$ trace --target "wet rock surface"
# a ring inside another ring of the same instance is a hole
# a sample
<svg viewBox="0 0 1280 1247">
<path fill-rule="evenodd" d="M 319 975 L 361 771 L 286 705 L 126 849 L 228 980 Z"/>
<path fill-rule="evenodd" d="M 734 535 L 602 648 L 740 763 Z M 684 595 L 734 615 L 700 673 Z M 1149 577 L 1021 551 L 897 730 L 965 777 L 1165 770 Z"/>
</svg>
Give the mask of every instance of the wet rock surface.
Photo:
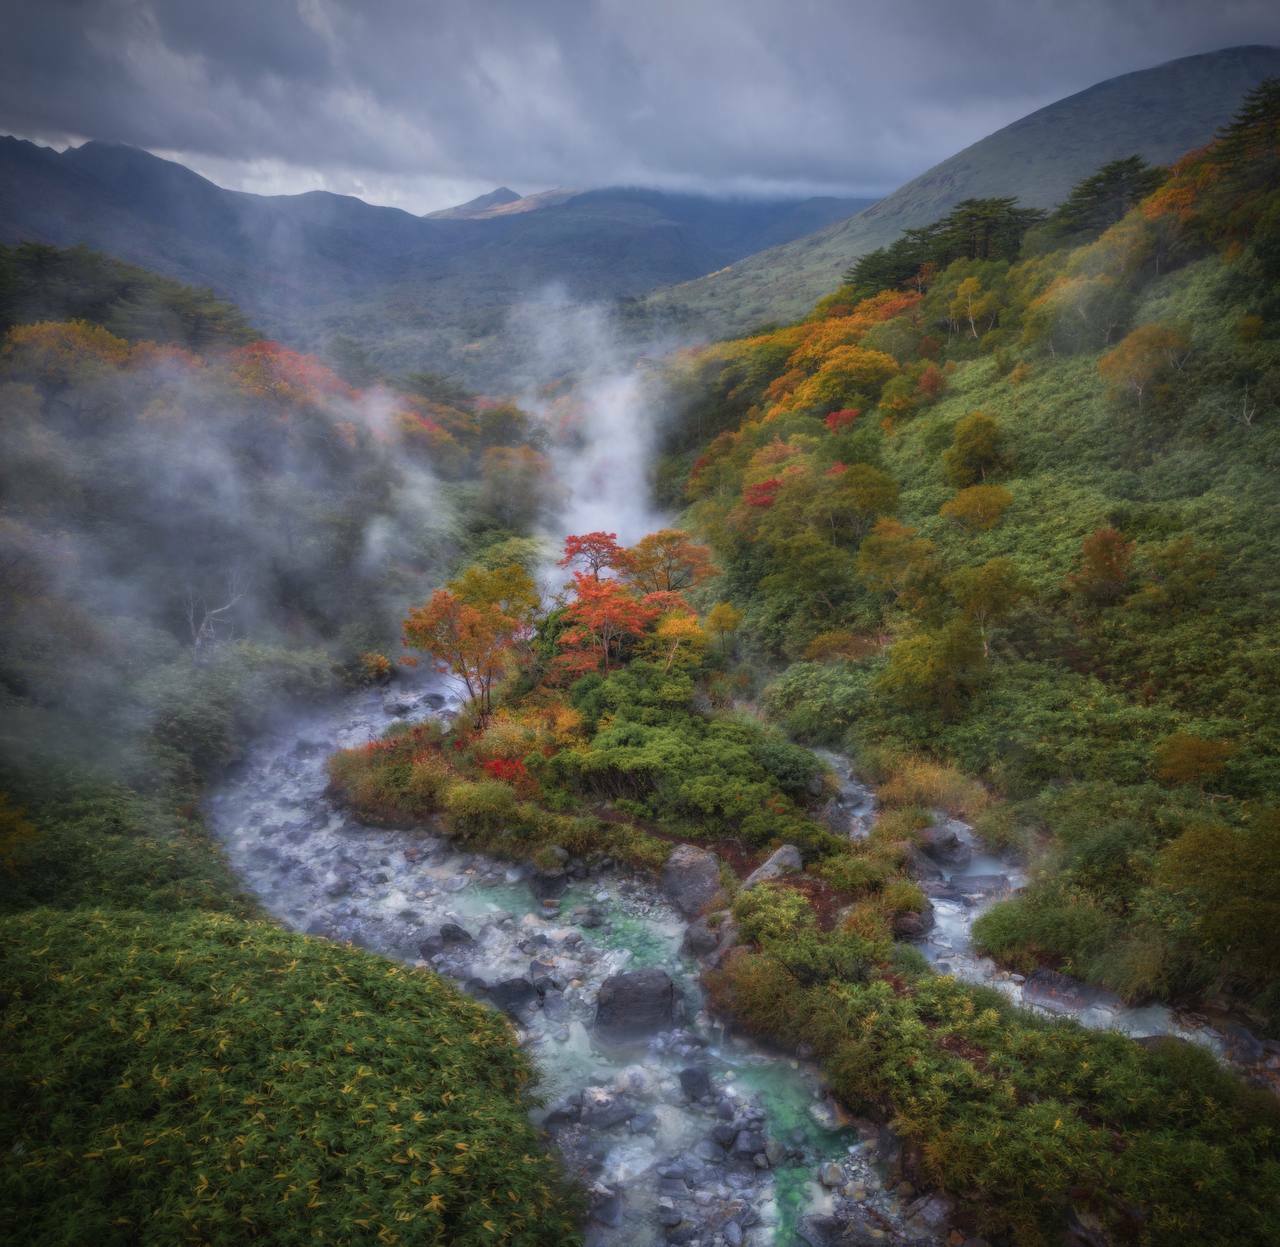
<svg viewBox="0 0 1280 1247">
<path fill-rule="evenodd" d="M 849 1120 L 803 1064 L 736 1039 L 702 1013 L 697 964 L 714 965 L 737 941 L 728 911 L 688 914 L 650 886 L 605 872 L 593 877 L 567 855 L 549 898 L 530 867 L 461 852 L 430 827 L 395 829 L 362 826 L 328 800 L 325 761 L 333 749 L 364 744 L 400 717 L 375 689 L 315 711 L 259 743 L 208 805 L 209 820 L 238 874 L 284 924 L 322 938 L 344 940 L 447 975 L 469 992 L 506 1011 L 540 1073 L 541 1123 L 591 1197 L 586 1239 L 600 1247 L 649 1247 L 669 1243 L 758 1247 L 806 1242 L 920 1244 L 950 1241 L 930 1224 L 939 1209 L 903 1182 L 902 1149 L 890 1132 Z M 922 948 L 936 964 L 1023 998 L 1024 982 L 974 954 L 967 935 L 975 915 L 1024 880 L 1015 865 L 986 853 L 970 838 L 967 866 L 936 863 L 935 925 L 922 936 Z M 596 1029 L 600 990 L 611 977 L 657 969 L 671 986 L 669 1016 L 665 986 L 651 993 L 654 1031 L 601 1044 Z M 1094 1004 L 1081 1020 L 1142 1034 L 1179 1029 L 1159 1007 L 1111 1012 Z M 1280 1065 L 1280 1048 L 1241 1029 L 1224 1038 L 1241 1055 Z M 850 776 L 845 835 L 875 804 L 857 794 Z M 428 687 L 407 714 L 449 713 L 441 693 Z M 826 1186 L 819 1175 L 829 1165 L 840 1166 L 840 1183 Z M 1207 1022 L 1198 1022 L 1195 1038 L 1218 1034 Z"/>
<path fill-rule="evenodd" d="M 595 1024 L 598 1031 L 611 1037 L 631 1037 L 651 1034 L 670 1027 L 675 1018 L 676 998 L 674 982 L 666 972 L 656 967 L 631 971 L 625 971 L 611 976 L 602 983 L 597 996 L 597 1010 Z"/>
</svg>

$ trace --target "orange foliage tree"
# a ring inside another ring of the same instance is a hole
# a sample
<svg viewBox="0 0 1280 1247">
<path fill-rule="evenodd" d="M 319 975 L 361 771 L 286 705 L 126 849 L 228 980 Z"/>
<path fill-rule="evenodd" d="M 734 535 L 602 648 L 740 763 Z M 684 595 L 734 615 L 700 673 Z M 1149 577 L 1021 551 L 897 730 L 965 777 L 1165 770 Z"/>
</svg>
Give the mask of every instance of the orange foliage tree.
<svg viewBox="0 0 1280 1247">
<path fill-rule="evenodd" d="M 1082 545 L 1082 560 L 1080 569 L 1068 578 L 1067 585 L 1069 590 L 1094 605 L 1102 606 L 1115 602 L 1124 594 L 1129 585 L 1134 544 L 1115 528 L 1101 528 L 1084 538 Z"/>
<path fill-rule="evenodd" d="M 577 572 L 574 576 L 575 599 L 565 609 L 566 628 L 560 635 L 560 667 L 571 674 L 582 674 L 601 669 L 608 672 L 611 660 L 619 657 L 625 640 L 642 634 L 658 615 L 658 608 L 640 600 L 629 586 L 612 579 L 599 580 L 587 573 Z"/>
<path fill-rule="evenodd" d="M 626 552 L 623 570 L 627 579 L 646 594 L 678 592 L 702 583 L 715 573 L 708 547 L 696 543 L 682 530 L 664 529 L 648 535 Z"/>
<path fill-rule="evenodd" d="M 940 508 L 940 514 L 964 527 L 987 532 L 997 525 L 1012 502 L 1012 493 L 1000 485 L 975 485 L 961 490 Z"/>
<path fill-rule="evenodd" d="M 455 676 L 466 690 L 479 724 L 486 723 L 492 712 L 492 692 L 495 682 L 510 669 L 518 642 L 527 636 L 538 606 L 537 593 L 526 571 L 516 564 L 497 569 L 472 568 L 444 588 L 436 590 L 425 605 L 412 609 L 403 624 L 404 645 L 428 654 L 435 662 L 437 671 Z"/>
<path fill-rule="evenodd" d="M 601 571 L 605 569 L 619 570 L 626 561 L 625 551 L 618 543 L 616 533 L 596 531 L 579 535 L 570 535 L 565 539 L 562 558 L 556 564 L 561 567 L 570 567 L 576 565 L 583 568 L 595 579 L 599 580 Z"/>
<path fill-rule="evenodd" d="M 1190 348 L 1189 338 L 1181 329 L 1157 324 L 1147 324 L 1134 329 L 1114 348 L 1102 356 L 1098 364 L 1099 373 L 1118 392 L 1127 391 L 1135 395 L 1140 406 L 1153 385 L 1175 371 L 1181 370 Z"/>
</svg>

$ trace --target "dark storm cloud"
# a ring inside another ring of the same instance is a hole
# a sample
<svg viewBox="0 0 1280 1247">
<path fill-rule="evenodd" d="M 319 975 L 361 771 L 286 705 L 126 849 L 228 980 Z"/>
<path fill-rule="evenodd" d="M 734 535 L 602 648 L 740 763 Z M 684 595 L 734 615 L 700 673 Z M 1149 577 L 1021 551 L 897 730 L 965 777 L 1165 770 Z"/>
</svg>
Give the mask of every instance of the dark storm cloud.
<svg viewBox="0 0 1280 1247">
<path fill-rule="evenodd" d="M 320 185 L 422 210 L 500 182 L 530 188 L 628 183 L 731 192 L 880 193 L 1029 110 L 1117 73 L 1232 44 L 1280 41 L 1280 7 L 1270 0 L 973 0 L 961 5 L 935 0 L 488 0 L 0 0 L 6 38 L 0 41 L 0 128 L 47 141 L 99 137 L 173 153 L 224 183 L 265 190 L 297 190 Z"/>
</svg>

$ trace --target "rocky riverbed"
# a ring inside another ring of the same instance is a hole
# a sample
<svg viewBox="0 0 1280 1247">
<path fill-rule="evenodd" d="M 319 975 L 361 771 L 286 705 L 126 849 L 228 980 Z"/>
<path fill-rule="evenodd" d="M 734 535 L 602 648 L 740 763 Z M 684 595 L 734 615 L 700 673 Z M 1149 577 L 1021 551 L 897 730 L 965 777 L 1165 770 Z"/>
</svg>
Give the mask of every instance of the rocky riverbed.
<svg viewBox="0 0 1280 1247">
<path fill-rule="evenodd" d="M 689 873 L 677 865 L 660 888 L 566 859 L 558 869 L 539 872 L 459 851 L 430 829 L 392 830 L 361 825 L 327 798 L 325 761 L 333 751 L 375 739 L 398 717 L 451 713 L 444 689 L 364 691 L 302 716 L 260 741 L 209 801 L 209 817 L 240 877 L 281 922 L 312 935 L 346 941 L 441 973 L 507 1013 L 540 1072 L 541 1122 L 590 1196 L 589 1244 L 632 1247 L 666 1243 L 721 1247 L 878 1243 L 920 1245 L 966 1241 L 949 1227 L 950 1201 L 914 1191 L 900 1172 L 900 1147 L 890 1131 L 846 1118 L 803 1063 L 726 1033 L 703 1009 L 695 953 L 713 956 L 725 932 L 705 932 L 712 946 L 698 950 L 689 919 L 715 885 L 694 853 Z"/>
</svg>

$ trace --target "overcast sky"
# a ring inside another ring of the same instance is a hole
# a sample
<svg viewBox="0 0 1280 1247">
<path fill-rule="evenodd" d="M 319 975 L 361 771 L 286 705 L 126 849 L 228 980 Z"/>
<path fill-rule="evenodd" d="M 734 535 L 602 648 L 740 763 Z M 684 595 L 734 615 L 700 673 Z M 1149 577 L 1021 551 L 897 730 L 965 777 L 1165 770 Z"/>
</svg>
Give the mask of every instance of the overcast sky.
<svg viewBox="0 0 1280 1247">
<path fill-rule="evenodd" d="M 1280 43 L 1280 4 L 1273 0 L 713 0 L 0 0 L 0 130 L 60 146 L 90 138 L 128 142 L 180 160 L 225 186 L 269 193 L 324 188 L 420 212 L 450 205 L 505 183 L 520 191 L 625 184 L 737 194 L 883 194 L 967 144 L 1034 109 L 1105 78 L 1180 56 L 1242 43 Z"/>
</svg>

